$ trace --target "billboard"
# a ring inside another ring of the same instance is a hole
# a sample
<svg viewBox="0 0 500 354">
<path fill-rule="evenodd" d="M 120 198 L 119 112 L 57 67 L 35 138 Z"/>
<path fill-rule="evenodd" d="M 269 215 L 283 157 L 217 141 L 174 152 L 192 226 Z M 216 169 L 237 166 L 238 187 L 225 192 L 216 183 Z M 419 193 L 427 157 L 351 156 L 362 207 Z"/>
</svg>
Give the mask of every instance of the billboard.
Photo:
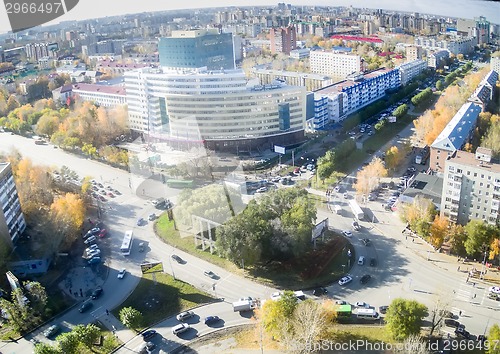
<svg viewBox="0 0 500 354">
<path fill-rule="evenodd" d="M 276 145 L 274 145 L 274 152 L 281 154 L 285 154 L 285 147 Z"/>
<path fill-rule="evenodd" d="M 141 268 L 142 274 L 148 274 L 152 273 L 163 272 L 163 263 L 161 262 L 153 262 L 149 263 L 143 263 L 141 264 Z"/>
</svg>

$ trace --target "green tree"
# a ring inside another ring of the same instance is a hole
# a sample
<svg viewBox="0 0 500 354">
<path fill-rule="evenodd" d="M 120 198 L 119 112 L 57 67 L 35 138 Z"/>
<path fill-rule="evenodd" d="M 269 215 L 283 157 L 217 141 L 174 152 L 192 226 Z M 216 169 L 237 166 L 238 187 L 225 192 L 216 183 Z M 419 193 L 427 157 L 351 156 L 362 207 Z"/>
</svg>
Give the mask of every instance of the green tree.
<svg viewBox="0 0 500 354">
<path fill-rule="evenodd" d="M 408 105 L 404 104 L 403 104 L 399 106 L 391 113 L 398 118 L 398 119 L 402 117 L 407 113 L 409 109 Z"/>
<path fill-rule="evenodd" d="M 488 340 L 490 344 L 490 346 L 486 351 L 487 354 L 500 354 L 500 327 L 498 324 L 494 324 L 490 329 L 488 333 Z"/>
<path fill-rule="evenodd" d="M 57 347 L 51 345 L 47 343 L 42 342 L 37 344 L 36 344 L 34 348 L 34 354 L 62 354 L 63 352 Z"/>
<path fill-rule="evenodd" d="M 444 85 L 442 81 L 443 80 L 438 80 L 436 83 L 436 88 L 438 91 L 442 91 L 444 89 Z"/>
<path fill-rule="evenodd" d="M 74 354 L 78 352 L 78 348 L 80 343 L 79 338 L 76 332 L 74 331 L 70 331 L 72 332 L 63 333 L 57 336 L 56 341 L 58 342 L 59 346 L 64 354 Z"/>
<path fill-rule="evenodd" d="M 465 231 L 467 235 L 467 238 L 464 244 L 466 251 L 468 255 L 472 256 L 481 252 L 484 246 L 490 245 L 494 237 L 495 233 L 495 229 L 481 220 L 471 220 L 465 227 Z"/>
<path fill-rule="evenodd" d="M 88 348 L 91 349 L 101 335 L 101 332 L 99 328 L 93 324 L 87 324 L 86 326 L 82 325 L 78 325 L 73 328 L 72 332 L 74 332 L 80 343 L 81 343 Z"/>
<path fill-rule="evenodd" d="M 26 290 L 26 295 L 30 301 L 30 306 L 36 311 L 41 314 L 43 314 L 45 309 L 46 309 L 46 305 L 48 298 L 45 288 L 38 282 L 32 281 L 28 281 L 23 283 L 24 287 Z"/>
<path fill-rule="evenodd" d="M 421 304 L 414 300 L 408 300 L 401 298 L 396 298 L 390 303 L 385 319 L 387 324 L 387 328 L 392 337 L 397 340 L 403 340 L 410 336 L 419 334 L 422 325 L 423 319 L 427 314 L 427 308 L 425 305 Z"/>
<path fill-rule="evenodd" d="M 491 119 L 491 124 L 488 129 L 481 142 L 481 146 L 492 149 L 493 155 L 496 157 L 500 157 L 500 119 Z"/>
<path fill-rule="evenodd" d="M 91 144 L 85 143 L 82 147 L 82 152 L 87 155 L 91 157 L 95 157 L 97 155 L 97 151 L 96 147 L 95 147 Z"/>
<path fill-rule="evenodd" d="M 131 329 L 136 330 L 141 326 L 143 321 L 143 317 L 142 313 L 135 309 L 131 307 L 126 307 L 122 309 L 121 309 L 119 313 L 120 321 L 127 327 Z"/>
</svg>

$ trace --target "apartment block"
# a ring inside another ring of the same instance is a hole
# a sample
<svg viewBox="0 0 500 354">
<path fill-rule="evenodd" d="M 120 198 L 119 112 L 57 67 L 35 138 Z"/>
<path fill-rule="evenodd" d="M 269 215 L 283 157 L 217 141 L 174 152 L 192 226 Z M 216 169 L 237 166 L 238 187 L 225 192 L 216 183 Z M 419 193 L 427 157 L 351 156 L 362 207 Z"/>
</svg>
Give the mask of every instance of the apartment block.
<svg viewBox="0 0 500 354">
<path fill-rule="evenodd" d="M 483 79 L 468 100 L 469 102 L 473 102 L 477 104 L 481 105 L 483 112 L 485 109 L 488 104 L 493 98 L 494 89 L 499 76 L 497 72 L 491 70 Z"/>
<path fill-rule="evenodd" d="M 251 72 L 252 76 L 258 78 L 261 85 L 265 85 L 272 84 L 276 81 L 286 82 L 286 84 L 293 86 L 305 86 L 307 91 L 314 91 L 330 85 L 334 82 L 330 77 L 324 75 L 303 73 L 297 72 L 277 70 L 257 69 L 253 68 Z"/>
<path fill-rule="evenodd" d="M 417 60 L 408 62 L 397 67 L 399 73 L 400 81 L 401 85 L 405 85 L 414 78 L 424 71 L 427 67 L 426 61 L 422 60 Z"/>
<path fill-rule="evenodd" d="M 462 151 L 457 151 L 446 160 L 444 168 L 443 190 L 441 204 L 441 215 L 447 217 L 452 221 L 465 225 L 471 220 L 484 220 L 486 223 L 494 225 L 498 223 L 500 219 L 500 164 L 491 162 L 491 150 L 485 148 L 479 147 L 475 154 Z"/>
<path fill-rule="evenodd" d="M 490 62 L 490 68 L 491 70 L 496 72 L 498 76 L 499 74 L 500 76 L 500 56 L 496 56 L 498 57 L 491 57 Z"/>
<path fill-rule="evenodd" d="M 294 26 L 287 26 L 289 27 L 275 28 L 270 28 L 271 52 L 272 54 L 279 53 L 283 53 L 289 55 L 292 50 L 296 49 L 296 30 Z"/>
<path fill-rule="evenodd" d="M 6 162 L 0 162 L 0 205 L 2 208 L 0 211 L 0 235 L 8 245 L 12 246 L 19 238 L 25 229 L 26 228 L 26 224 L 18 196 L 10 163 Z"/>
<path fill-rule="evenodd" d="M 342 53 L 319 51 L 311 51 L 310 56 L 310 68 L 311 72 L 335 77 L 340 77 L 344 78 L 354 73 L 360 73 L 362 70 L 362 61 L 361 56 Z"/>
<path fill-rule="evenodd" d="M 428 67 L 436 69 L 441 68 L 445 65 L 445 61 L 449 58 L 449 52 L 446 50 L 439 50 L 432 52 L 428 51 L 428 57 L 427 55 L 428 63 Z"/>
<path fill-rule="evenodd" d="M 406 54 L 406 58 L 408 62 L 410 62 L 422 59 L 422 57 L 423 51 L 421 46 L 408 46 L 405 48 Z"/>
</svg>

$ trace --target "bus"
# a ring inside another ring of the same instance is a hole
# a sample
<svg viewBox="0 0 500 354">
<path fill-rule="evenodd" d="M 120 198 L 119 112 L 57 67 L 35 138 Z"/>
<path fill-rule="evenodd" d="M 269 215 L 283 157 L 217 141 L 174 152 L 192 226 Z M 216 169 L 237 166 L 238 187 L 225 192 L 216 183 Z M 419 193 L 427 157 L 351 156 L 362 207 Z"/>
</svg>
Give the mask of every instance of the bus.
<svg viewBox="0 0 500 354">
<path fill-rule="evenodd" d="M 166 182 L 167 186 L 171 188 L 192 188 L 193 186 L 193 180 L 184 180 L 168 179 Z"/>
<path fill-rule="evenodd" d="M 343 304 L 345 305 L 338 305 L 336 308 L 336 312 L 338 317 L 350 317 L 352 313 L 352 305 L 348 304 Z"/>
<path fill-rule="evenodd" d="M 358 319 L 378 320 L 380 317 L 378 313 L 378 312 L 373 309 L 358 309 L 356 314 Z"/>
<path fill-rule="evenodd" d="M 133 233 L 130 229 L 129 231 L 126 231 L 125 234 L 122 244 L 120 248 L 120 251 L 122 255 L 126 256 L 130 255 L 133 241 Z"/>
<path fill-rule="evenodd" d="M 355 200 L 349 200 L 349 205 L 354 215 L 358 220 L 362 220 L 364 217 L 364 213 L 358 204 Z"/>
</svg>

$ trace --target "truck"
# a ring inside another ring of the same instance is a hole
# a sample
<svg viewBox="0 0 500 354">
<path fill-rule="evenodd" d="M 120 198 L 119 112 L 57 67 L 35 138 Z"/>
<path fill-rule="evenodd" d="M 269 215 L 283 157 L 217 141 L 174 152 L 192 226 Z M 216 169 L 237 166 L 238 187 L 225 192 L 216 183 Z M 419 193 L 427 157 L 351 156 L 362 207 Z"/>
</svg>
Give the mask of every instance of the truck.
<svg viewBox="0 0 500 354">
<path fill-rule="evenodd" d="M 416 155 L 415 159 L 415 163 L 425 165 L 430 155 L 430 150 L 428 146 L 423 147 L 420 152 Z"/>
<path fill-rule="evenodd" d="M 240 300 L 242 301 L 233 302 L 233 311 L 236 312 L 252 311 L 255 308 L 254 303 L 252 300 Z"/>
<path fill-rule="evenodd" d="M 361 220 L 364 218 L 364 213 L 356 201 L 352 199 L 353 200 L 349 200 L 349 205 L 356 219 Z"/>
</svg>

